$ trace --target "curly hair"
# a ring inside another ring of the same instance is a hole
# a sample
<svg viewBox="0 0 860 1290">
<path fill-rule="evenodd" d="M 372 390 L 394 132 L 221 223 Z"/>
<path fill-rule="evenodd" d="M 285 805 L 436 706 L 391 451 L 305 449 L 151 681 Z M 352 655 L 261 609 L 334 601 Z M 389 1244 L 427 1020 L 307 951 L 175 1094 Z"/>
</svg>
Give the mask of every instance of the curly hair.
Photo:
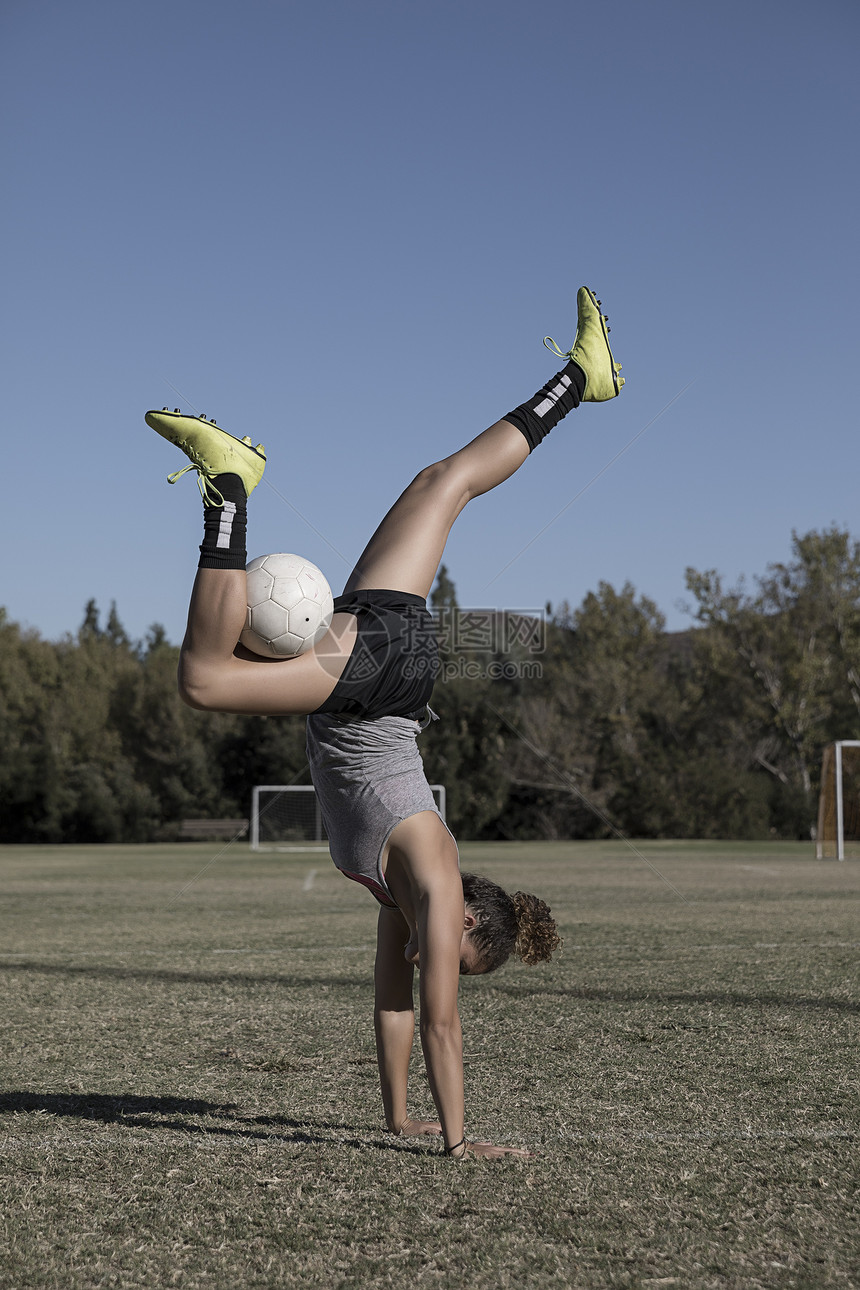
<svg viewBox="0 0 860 1290">
<path fill-rule="evenodd" d="M 486 972 L 496 971 L 514 952 L 525 964 L 532 965 L 549 960 L 562 943 L 549 906 L 537 897 L 523 892 L 516 892 L 511 896 L 495 883 L 481 876 L 463 873 L 462 878 L 465 904 L 478 921 L 471 934 Z"/>
</svg>

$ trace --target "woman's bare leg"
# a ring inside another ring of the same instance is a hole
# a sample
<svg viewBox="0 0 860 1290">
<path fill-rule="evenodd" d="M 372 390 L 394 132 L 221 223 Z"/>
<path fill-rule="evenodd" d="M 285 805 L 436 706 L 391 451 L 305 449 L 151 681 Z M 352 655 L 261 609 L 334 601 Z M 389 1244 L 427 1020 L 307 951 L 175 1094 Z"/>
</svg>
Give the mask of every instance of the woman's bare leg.
<svg viewBox="0 0 860 1290">
<path fill-rule="evenodd" d="M 347 583 L 346 591 L 376 587 L 428 596 L 450 529 L 467 502 L 508 479 L 522 464 L 532 448 L 579 400 L 600 401 L 617 396 L 622 384 L 608 344 L 606 321 L 592 292 L 580 288 L 576 339 L 568 355 L 570 363 L 531 401 L 508 415 L 514 420 L 501 419 L 458 452 L 422 471 L 404 492 L 374 534 Z M 282 714 L 314 712 L 329 696 L 345 666 L 356 639 L 356 622 L 351 614 L 335 614 L 329 631 L 311 652 L 292 660 L 264 660 L 248 653 L 238 643 L 247 611 L 244 557 L 229 567 L 200 567 L 194 587 L 180 663 L 180 690 L 191 706 L 243 713 Z M 233 500 L 244 517 L 244 501 L 262 477 L 265 455 L 261 445 L 252 449 L 250 439 L 238 440 L 203 419 L 164 412 L 147 414 L 147 423 L 186 452 L 204 480 L 218 481 L 223 475 L 240 478 L 245 489 Z M 228 511 L 214 502 L 218 524 Z"/>
<path fill-rule="evenodd" d="M 577 331 L 571 351 L 564 353 L 546 338 L 553 352 L 570 361 L 535 396 L 489 428 L 460 451 L 422 471 L 401 496 L 375 532 L 347 582 L 346 591 L 376 588 L 407 592 L 427 598 L 452 525 L 469 500 L 493 488 L 511 476 L 548 432 L 581 401 L 600 402 L 616 397 L 624 383 L 609 347 L 607 320 L 593 291 L 583 286 L 577 293 Z"/>
<path fill-rule="evenodd" d="M 349 657 L 355 638 L 355 618 L 347 614 L 335 614 L 329 631 L 312 651 L 293 659 L 264 659 L 245 650 L 239 643 L 247 612 L 245 525 L 247 498 L 262 478 L 266 458 L 262 445 L 253 448 L 250 438 L 240 440 L 205 419 L 163 409 L 146 413 L 147 424 L 186 453 L 199 475 L 204 502 L 204 534 L 200 562 L 190 602 L 186 634 L 180 651 L 179 689 L 188 705 L 203 709 L 263 715 L 305 714 L 316 710 L 331 693 Z"/>
<path fill-rule="evenodd" d="M 515 473 L 529 454 L 529 447 L 521 431 L 503 419 L 496 423 L 455 454 L 424 469 L 408 487 L 382 521 L 365 549 L 347 583 L 345 592 L 377 587 L 406 592 L 426 598 L 432 586 L 452 525 L 469 500 L 492 489 Z"/>
<path fill-rule="evenodd" d="M 355 640 L 356 620 L 352 614 L 335 614 L 330 631 L 313 650 L 293 660 L 258 659 L 237 645 L 248 612 L 245 570 L 201 568 L 197 573 L 190 604 L 187 628 L 181 651 L 179 675 L 180 693 L 191 706 L 213 710 L 266 714 L 312 713 L 328 698 L 344 668 Z M 509 478 L 528 456 L 528 445 L 519 429 L 501 420 L 452 456 L 425 469 L 406 490 L 374 534 L 347 586 L 347 591 L 372 586 L 409 592 L 427 598 L 452 524 L 468 501 Z"/>
<path fill-rule="evenodd" d="M 191 597 L 186 634 L 180 651 L 179 692 L 188 705 L 201 709 L 263 715 L 306 714 L 315 710 L 328 698 L 347 662 L 355 637 L 355 616 L 337 613 L 327 634 L 312 651 L 293 659 L 263 659 L 252 654 L 237 644 L 248 613 L 245 570 L 198 569 Z"/>
<path fill-rule="evenodd" d="M 181 651 L 179 675 L 180 693 L 189 705 L 212 710 L 268 714 L 308 713 L 314 711 L 328 698 L 344 668 L 355 638 L 356 619 L 350 614 L 335 614 L 330 631 L 311 652 L 291 660 L 260 659 L 237 647 L 248 609 L 245 570 L 200 568 L 197 573 L 190 604 L 187 628 Z M 425 469 L 405 491 L 374 534 L 347 585 L 347 590 L 374 587 L 409 592 L 427 598 L 452 524 L 468 501 L 509 478 L 528 456 L 528 445 L 519 429 L 501 420 L 452 456 Z"/>
</svg>

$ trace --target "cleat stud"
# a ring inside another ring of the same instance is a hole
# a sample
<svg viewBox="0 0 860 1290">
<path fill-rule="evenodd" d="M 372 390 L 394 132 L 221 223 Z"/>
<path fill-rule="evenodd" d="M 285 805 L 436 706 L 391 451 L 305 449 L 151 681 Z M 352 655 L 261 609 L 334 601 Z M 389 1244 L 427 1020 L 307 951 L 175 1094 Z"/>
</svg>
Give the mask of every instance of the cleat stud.
<svg viewBox="0 0 860 1290">
<path fill-rule="evenodd" d="M 166 412 L 169 410 L 167 406 L 162 407 L 162 411 Z"/>
<path fill-rule="evenodd" d="M 256 450 L 260 455 L 265 456 L 265 450 L 264 445 L 260 443 L 256 446 Z"/>
<path fill-rule="evenodd" d="M 180 414 L 180 410 L 177 406 L 177 408 L 174 408 L 174 414 Z"/>
</svg>

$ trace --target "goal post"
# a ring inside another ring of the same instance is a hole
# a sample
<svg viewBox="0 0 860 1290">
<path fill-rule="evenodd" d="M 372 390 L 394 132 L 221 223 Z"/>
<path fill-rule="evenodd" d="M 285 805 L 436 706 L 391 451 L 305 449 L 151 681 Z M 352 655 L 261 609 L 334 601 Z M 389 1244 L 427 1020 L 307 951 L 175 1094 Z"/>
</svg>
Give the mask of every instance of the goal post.
<svg viewBox="0 0 860 1290">
<path fill-rule="evenodd" d="M 816 844 L 816 857 L 844 860 L 847 855 L 860 856 L 860 740 L 842 740 L 826 746 L 823 755 Z"/>
<path fill-rule="evenodd" d="M 328 850 L 328 840 L 317 795 L 312 785 L 294 785 L 258 785 L 253 788 L 250 821 L 250 849 L 256 851 L 272 850 L 285 851 Z M 430 785 L 439 812 L 444 822 L 446 816 L 446 794 L 445 785 Z"/>
</svg>

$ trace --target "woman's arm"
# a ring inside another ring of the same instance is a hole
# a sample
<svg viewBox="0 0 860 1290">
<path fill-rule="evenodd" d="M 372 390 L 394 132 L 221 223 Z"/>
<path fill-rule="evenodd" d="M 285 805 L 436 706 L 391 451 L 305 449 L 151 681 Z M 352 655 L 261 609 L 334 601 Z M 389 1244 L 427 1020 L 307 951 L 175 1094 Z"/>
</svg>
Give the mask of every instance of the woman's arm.
<svg viewBox="0 0 860 1290">
<path fill-rule="evenodd" d="M 380 915 L 377 963 L 377 1031 L 383 1092 L 389 1126 L 396 1129 L 397 1116 L 406 1114 L 406 1081 L 414 1018 L 412 1009 L 411 966 L 403 956 L 408 940 L 420 970 L 420 1032 L 427 1073 L 447 1149 L 458 1159 L 467 1154 L 494 1157 L 509 1155 L 529 1156 L 530 1152 L 483 1143 L 465 1143 L 462 1036 L 457 1003 L 466 918 L 456 844 L 439 817 L 428 811 L 408 818 L 393 831 L 386 878 L 397 899 L 414 911 L 416 938 L 410 937 L 410 926 L 398 911 L 385 911 Z M 408 1024 L 409 1042 L 404 1041 Z"/>
<path fill-rule="evenodd" d="M 375 1006 L 374 1017 L 378 1065 L 386 1125 L 392 1132 L 407 1135 L 439 1134 L 442 1128 L 438 1122 L 410 1119 L 407 1110 L 408 1072 L 414 1033 L 413 966 L 404 959 L 404 948 L 409 937 L 409 927 L 399 910 L 382 906 L 379 912 L 375 977 Z"/>
<path fill-rule="evenodd" d="M 465 1141 L 462 1041 L 462 1033 L 457 1005 L 464 912 L 461 890 L 452 892 L 450 881 L 440 885 L 434 882 L 419 905 L 418 929 L 420 952 L 420 978 L 421 1036 L 428 1076 L 441 1123 L 446 1146 L 458 1160 L 468 1155 L 497 1159 L 506 1156 L 529 1157 L 532 1153 L 525 1149 L 502 1147 L 486 1142 Z"/>
<path fill-rule="evenodd" d="M 420 975 L 420 1033 L 429 1082 L 441 1123 L 446 1146 L 458 1159 L 467 1154 L 494 1158 L 509 1155 L 529 1156 L 528 1151 L 471 1142 L 465 1144 L 462 1033 L 457 1003 L 466 917 L 456 844 L 438 818 L 426 813 L 411 818 L 398 828 L 396 860 L 408 871 L 415 911 Z"/>
<path fill-rule="evenodd" d="M 425 885 L 416 909 L 420 971 L 420 1035 L 430 1087 L 440 1119 L 446 1146 L 452 1147 L 464 1138 L 464 1099 L 461 1025 L 457 1006 L 464 916 L 463 896 L 458 873 L 454 884 L 449 875 L 431 871 L 425 877 Z"/>
</svg>

